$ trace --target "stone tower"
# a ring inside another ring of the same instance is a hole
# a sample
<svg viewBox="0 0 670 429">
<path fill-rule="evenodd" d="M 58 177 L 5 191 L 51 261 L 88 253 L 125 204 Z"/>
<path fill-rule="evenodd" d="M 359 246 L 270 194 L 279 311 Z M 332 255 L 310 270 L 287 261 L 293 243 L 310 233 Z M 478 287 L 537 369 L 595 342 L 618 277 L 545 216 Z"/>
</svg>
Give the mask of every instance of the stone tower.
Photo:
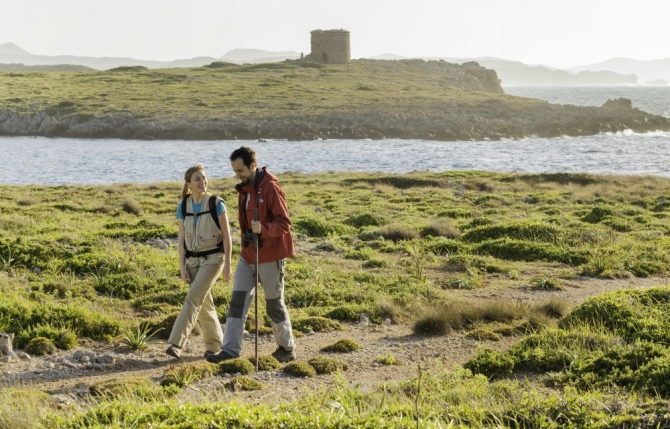
<svg viewBox="0 0 670 429">
<path fill-rule="evenodd" d="M 311 48 L 310 59 L 315 60 L 319 62 L 331 64 L 347 64 L 351 62 L 350 43 L 350 31 L 339 29 L 341 30 L 315 30 L 311 32 Z"/>
</svg>

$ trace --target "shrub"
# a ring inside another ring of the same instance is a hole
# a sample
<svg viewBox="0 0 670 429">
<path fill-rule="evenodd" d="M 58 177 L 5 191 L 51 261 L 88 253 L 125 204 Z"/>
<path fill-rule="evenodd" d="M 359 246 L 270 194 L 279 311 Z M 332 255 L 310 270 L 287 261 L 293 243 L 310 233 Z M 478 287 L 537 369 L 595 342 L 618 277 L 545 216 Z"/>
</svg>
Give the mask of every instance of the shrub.
<svg viewBox="0 0 670 429">
<path fill-rule="evenodd" d="M 373 258 L 376 254 L 375 250 L 368 248 L 363 248 L 359 250 L 351 249 L 345 253 L 344 257 L 348 259 L 352 259 L 356 260 L 367 261 Z"/>
<path fill-rule="evenodd" d="M 534 277 L 530 281 L 530 285 L 532 288 L 544 290 L 563 290 L 560 279 L 553 277 L 548 277 L 543 273 L 539 275 Z"/>
<path fill-rule="evenodd" d="M 304 332 L 326 332 L 336 330 L 343 330 L 342 325 L 335 321 L 327 318 L 321 317 L 308 317 L 310 318 L 303 319 L 296 322 L 294 324 L 295 329 Z"/>
<path fill-rule="evenodd" d="M 432 220 L 429 225 L 422 230 L 422 236 L 427 237 L 439 237 L 452 238 L 452 239 L 460 237 L 461 233 L 459 229 L 452 226 L 448 221 L 442 220 Z"/>
<path fill-rule="evenodd" d="M 412 240 L 420 238 L 418 231 L 406 225 L 400 224 L 396 224 L 394 225 L 388 225 L 383 227 L 378 230 L 380 235 L 385 239 L 395 241 L 408 240 Z"/>
<path fill-rule="evenodd" d="M 312 377 L 316 375 L 316 370 L 312 366 L 305 362 L 301 361 L 293 361 L 288 364 L 284 367 L 283 372 L 288 375 L 296 377 Z"/>
<path fill-rule="evenodd" d="M 308 361 L 309 365 L 313 367 L 317 374 L 329 374 L 340 370 L 347 371 L 349 367 L 347 363 L 334 359 L 326 357 L 319 356 L 312 359 Z"/>
<path fill-rule="evenodd" d="M 542 303 L 541 303 L 534 307 L 534 311 L 535 310 L 548 316 L 554 318 L 561 318 L 566 314 L 568 306 L 567 302 L 561 299 L 556 298 L 552 298 L 547 301 Z"/>
<path fill-rule="evenodd" d="M 43 356 L 48 354 L 52 354 L 56 352 L 56 348 L 52 342 L 48 338 L 42 337 L 36 337 L 29 341 L 25 348 L 25 352 L 29 354 L 39 356 Z"/>
<path fill-rule="evenodd" d="M 332 234 L 339 234 L 344 232 L 345 230 L 342 225 L 322 219 L 314 217 L 297 217 L 293 220 L 293 224 L 297 230 L 306 234 L 312 237 L 326 237 Z"/>
<path fill-rule="evenodd" d="M 584 251 L 570 250 L 551 244 L 532 241 L 523 241 L 506 238 L 486 241 L 475 245 L 472 248 L 473 253 L 488 255 L 493 256 L 500 259 L 531 262 L 536 261 L 559 262 L 576 265 L 586 262 L 586 255 Z"/>
<path fill-rule="evenodd" d="M 128 397 L 135 398 L 147 401 L 151 400 L 164 399 L 175 395 L 179 390 L 178 386 L 158 387 L 151 379 L 144 377 L 133 377 L 129 378 L 115 378 L 92 384 L 89 388 L 89 392 L 94 396 L 100 396 L 108 398 L 119 398 Z"/>
<path fill-rule="evenodd" d="M 602 326 L 627 341 L 644 340 L 660 343 L 670 343 L 670 292 L 670 287 L 657 287 L 644 290 L 624 290 L 606 293 L 596 297 L 590 297 L 583 303 L 575 308 L 558 325 L 566 329 L 573 326 L 580 326 L 585 324 L 589 326 Z"/>
<path fill-rule="evenodd" d="M 449 334 L 452 330 L 451 322 L 454 317 L 443 310 L 436 309 L 428 311 L 428 312 L 415 321 L 413 328 L 414 334 L 429 335 L 433 336 Z"/>
<path fill-rule="evenodd" d="M 135 200 L 131 197 L 125 197 L 122 204 L 122 209 L 127 213 L 131 214 L 138 215 L 142 212 L 142 208 L 140 204 Z"/>
<path fill-rule="evenodd" d="M 174 367 L 167 369 L 165 377 L 160 382 L 160 386 L 176 386 L 180 388 L 186 387 L 202 377 L 203 373 L 211 376 L 215 370 L 214 365 L 206 372 L 199 370 L 195 365 L 184 365 L 186 366 Z"/>
<path fill-rule="evenodd" d="M 44 325 L 30 326 L 19 333 L 16 337 L 16 344 L 17 348 L 23 348 L 33 339 L 39 337 L 47 338 L 52 341 L 55 346 L 59 349 L 68 350 L 77 345 L 77 337 L 70 329 L 64 328 L 58 328 L 48 324 Z"/>
<path fill-rule="evenodd" d="M 614 216 L 614 211 L 612 207 L 606 206 L 597 206 L 592 208 L 590 212 L 581 219 L 582 221 L 590 223 L 598 223 L 609 217 Z"/>
<path fill-rule="evenodd" d="M 491 379 L 511 372 L 515 365 L 515 361 L 513 357 L 501 352 L 496 351 L 488 348 L 478 349 L 476 356 L 472 359 L 468 361 L 463 365 L 465 369 L 469 369 L 474 374 L 482 374 Z"/>
<path fill-rule="evenodd" d="M 145 322 L 146 323 L 139 323 L 136 328 L 122 328 L 121 331 L 122 337 L 121 342 L 127 346 L 134 350 L 144 350 L 150 345 L 155 344 L 160 342 L 160 340 L 156 340 L 152 338 L 157 334 L 157 331 L 152 331 L 150 324 Z"/>
<path fill-rule="evenodd" d="M 388 262 L 387 261 L 382 259 L 373 258 L 364 262 L 362 265 L 363 268 L 383 268 L 388 266 Z"/>
<path fill-rule="evenodd" d="M 237 386 L 242 391 L 253 391 L 262 390 L 266 387 L 262 383 L 248 377 L 235 377 L 224 384 L 224 388 L 225 387 L 235 392 Z"/>
<path fill-rule="evenodd" d="M 374 228 L 372 229 L 368 229 L 364 230 L 359 233 L 358 238 L 363 241 L 370 241 L 378 239 L 382 236 L 380 231 L 379 228 Z"/>
<path fill-rule="evenodd" d="M 346 219 L 343 223 L 349 225 L 359 228 L 367 226 L 381 226 L 386 224 L 386 220 L 381 216 L 369 213 L 359 213 L 361 214 L 354 215 Z"/>
<path fill-rule="evenodd" d="M 270 355 L 259 355 L 259 359 L 258 366 L 259 371 L 271 371 L 276 369 L 280 367 L 281 363 L 277 359 Z M 255 357 L 250 357 L 249 360 L 255 368 Z"/>
<path fill-rule="evenodd" d="M 523 222 L 525 223 L 499 224 L 482 226 L 468 230 L 461 238 L 464 242 L 476 243 L 504 238 L 508 238 L 516 240 L 529 240 L 527 241 L 554 243 L 559 235 L 559 231 L 557 227 L 548 223 L 534 222 Z"/>
<path fill-rule="evenodd" d="M 500 336 L 495 332 L 489 328 L 482 327 L 478 327 L 468 332 L 468 336 L 476 340 L 481 341 L 500 341 Z"/>
<path fill-rule="evenodd" d="M 456 208 L 452 209 L 449 209 L 442 211 L 438 213 L 438 217 L 447 217 L 456 219 L 457 218 L 468 218 L 472 216 L 472 212 L 465 209 Z"/>
<path fill-rule="evenodd" d="M 390 354 L 377 357 L 376 362 L 377 362 L 384 365 L 402 365 L 404 364 L 401 360 L 397 359 L 394 355 L 390 353 Z"/>
<path fill-rule="evenodd" d="M 320 350 L 324 352 L 343 353 L 350 353 L 355 351 L 360 350 L 360 345 L 350 339 L 342 339 L 332 344 L 324 347 Z"/>
<path fill-rule="evenodd" d="M 255 366 L 248 359 L 240 358 L 233 359 L 227 360 L 218 364 L 218 374 L 235 374 L 239 373 L 243 375 L 249 374 L 255 371 Z"/>
<path fill-rule="evenodd" d="M 32 196 L 27 196 L 17 200 L 18 205 L 23 207 L 32 206 L 40 203 L 40 201 L 36 198 Z"/>
</svg>

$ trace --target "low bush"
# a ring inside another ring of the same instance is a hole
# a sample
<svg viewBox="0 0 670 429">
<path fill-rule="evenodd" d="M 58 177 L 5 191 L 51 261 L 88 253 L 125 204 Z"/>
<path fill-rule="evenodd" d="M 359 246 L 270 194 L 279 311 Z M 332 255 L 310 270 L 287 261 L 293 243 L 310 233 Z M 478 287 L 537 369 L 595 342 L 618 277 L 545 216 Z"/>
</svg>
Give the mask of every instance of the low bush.
<svg viewBox="0 0 670 429">
<path fill-rule="evenodd" d="M 359 213 L 361 214 L 354 215 L 344 220 L 344 224 L 359 228 L 367 226 L 381 226 L 386 224 L 387 222 L 385 218 L 381 216 L 375 214 L 369 213 Z"/>
<path fill-rule="evenodd" d="M 559 229 L 555 226 L 551 224 L 540 222 L 524 222 L 522 223 L 500 224 L 482 226 L 468 230 L 460 239 L 466 242 L 477 243 L 504 238 L 539 242 L 554 243 L 559 235 Z"/>
<path fill-rule="evenodd" d="M 419 232 L 409 226 L 401 224 L 396 224 L 392 225 L 387 225 L 383 227 L 379 228 L 379 234 L 387 240 L 391 240 L 396 242 L 403 240 L 414 240 L 420 238 Z"/>
<path fill-rule="evenodd" d="M 326 332 L 336 330 L 344 330 L 341 324 L 333 320 L 327 318 L 321 317 L 310 317 L 305 319 L 299 320 L 294 323 L 294 328 L 300 331 L 305 332 Z"/>
<path fill-rule="evenodd" d="M 472 359 L 466 362 L 463 366 L 464 368 L 469 370 L 474 374 L 482 374 L 491 379 L 507 374 L 511 373 L 515 363 L 514 358 L 503 352 L 496 351 L 488 348 L 481 349 L 478 349 L 476 356 Z"/>
<path fill-rule="evenodd" d="M 17 348 L 23 348 L 33 339 L 39 337 L 48 338 L 59 349 L 68 350 L 77 345 L 77 336 L 70 329 L 64 328 L 58 328 L 51 325 L 39 325 L 35 326 L 30 326 L 20 332 L 16 337 L 15 341 Z"/>
<path fill-rule="evenodd" d="M 133 377 L 129 378 L 114 378 L 93 384 L 89 387 L 89 391 L 92 396 L 100 396 L 108 399 L 119 398 L 135 398 L 146 401 L 159 400 L 174 396 L 179 392 L 179 388 L 173 385 L 164 387 L 157 386 L 151 379 L 144 377 Z"/>
<path fill-rule="evenodd" d="M 255 365 L 251 363 L 248 359 L 240 358 L 233 359 L 227 360 L 218 364 L 218 374 L 238 374 L 246 375 L 251 373 L 255 371 Z"/>
<path fill-rule="evenodd" d="M 486 241 L 476 244 L 471 248 L 474 253 L 493 256 L 500 259 L 531 262 L 535 261 L 560 262 L 575 265 L 579 265 L 586 262 L 586 252 L 579 250 L 569 250 L 552 244 L 532 241 L 524 241 L 505 238 Z"/>
<path fill-rule="evenodd" d="M 39 356 L 43 356 L 48 354 L 52 354 L 56 352 L 56 348 L 52 342 L 48 338 L 42 337 L 36 337 L 29 341 L 25 348 L 25 352 L 31 355 Z"/>
<path fill-rule="evenodd" d="M 428 226 L 423 228 L 421 235 L 424 237 L 443 237 L 452 239 L 457 238 L 461 236 L 461 231 L 457 228 L 453 227 L 448 221 L 444 220 L 432 220 Z"/>
<path fill-rule="evenodd" d="M 467 335 L 472 338 L 479 341 L 500 341 L 500 335 L 489 328 L 485 327 L 478 327 L 468 332 Z"/>
<path fill-rule="evenodd" d="M 270 355 L 259 355 L 258 367 L 259 371 L 271 371 L 276 369 L 280 367 L 281 363 L 277 359 Z M 255 357 L 250 357 L 249 360 L 255 368 Z"/>
<path fill-rule="evenodd" d="M 306 234 L 311 237 L 326 237 L 330 235 L 339 235 L 347 230 L 340 224 L 315 217 L 295 217 L 292 221 L 294 227 L 300 232 Z"/>
<path fill-rule="evenodd" d="M 239 388 L 239 391 L 256 391 L 265 389 L 264 385 L 258 381 L 255 380 L 248 377 L 235 377 L 225 383 L 223 386 L 233 391 L 237 391 Z"/>
<path fill-rule="evenodd" d="M 361 346 L 354 341 L 350 339 L 342 339 L 330 345 L 321 348 L 321 351 L 325 352 L 342 353 L 349 353 L 360 350 Z"/>
<path fill-rule="evenodd" d="M 312 377 L 316 375 L 316 370 L 310 365 L 306 362 L 300 361 L 293 361 L 288 364 L 283 368 L 283 372 L 288 375 L 296 377 Z"/>
<path fill-rule="evenodd" d="M 350 368 L 347 363 L 334 359 L 326 357 L 319 356 L 312 359 L 308 361 L 309 365 L 313 367 L 317 374 L 329 374 L 338 371 L 346 371 Z"/>
<path fill-rule="evenodd" d="M 141 206 L 136 200 L 131 197 L 125 197 L 123 201 L 122 206 L 123 211 L 130 214 L 137 215 L 141 214 L 142 210 Z"/>
<path fill-rule="evenodd" d="M 383 365 L 404 365 L 404 362 L 398 359 L 391 353 L 389 353 L 389 354 L 377 357 L 375 361 Z"/>
</svg>

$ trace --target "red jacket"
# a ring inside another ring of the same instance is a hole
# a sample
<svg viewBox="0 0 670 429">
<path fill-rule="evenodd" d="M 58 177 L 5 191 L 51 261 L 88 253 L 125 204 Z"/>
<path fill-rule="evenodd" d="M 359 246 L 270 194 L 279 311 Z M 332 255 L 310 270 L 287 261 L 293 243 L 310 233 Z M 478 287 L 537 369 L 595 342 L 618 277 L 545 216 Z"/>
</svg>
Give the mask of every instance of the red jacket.
<svg viewBox="0 0 670 429">
<path fill-rule="evenodd" d="M 260 242 L 258 262 L 262 263 L 275 261 L 289 257 L 295 256 L 295 252 L 291 232 L 291 223 L 284 193 L 276 177 L 263 167 L 262 172 L 258 171 L 257 176 L 262 175 L 258 184 L 252 183 L 244 185 L 240 184 L 236 186 L 238 193 L 238 218 L 242 236 L 246 230 L 250 230 L 254 216 L 254 209 L 258 206 L 258 213 L 262 228 L 260 236 Z M 241 249 L 241 256 L 250 264 L 254 264 L 254 247 L 252 243 Z M 250 196 L 246 209 L 246 227 L 244 213 L 246 196 Z M 260 194 L 257 194 L 257 189 L 260 189 Z"/>
</svg>

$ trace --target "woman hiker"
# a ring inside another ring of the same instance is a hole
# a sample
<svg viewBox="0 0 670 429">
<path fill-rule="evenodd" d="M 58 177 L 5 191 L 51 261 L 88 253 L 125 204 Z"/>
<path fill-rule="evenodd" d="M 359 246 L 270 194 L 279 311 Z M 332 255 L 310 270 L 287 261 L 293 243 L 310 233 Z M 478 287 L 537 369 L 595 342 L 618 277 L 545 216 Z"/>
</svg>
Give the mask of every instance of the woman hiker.
<svg viewBox="0 0 670 429">
<path fill-rule="evenodd" d="M 205 357 L 218 353 L 222 348 L 223 334 L 214 305 L 211 290 L 218 277 L 222 272 L 224 282 L 228 282 L 232 276 L 231 252 L 232 246 L 229 225 L 225 205 L 222 199 L 207 193 L 207 178 L 203 164 L 197 164 L 187 170 L 184 177 L 185 182 L 182 194 L 182 201 L 177 208 L 177 217 L 179 221 L 178 249 L 181 279 L 190 286 L 183 307 L 175 322 L 168 341 L 171 345 L 165 352 L 176 359 L 181 357 L 183 348 L 195 324 L 199 319 L 206 347 Z"/>
</svg>

